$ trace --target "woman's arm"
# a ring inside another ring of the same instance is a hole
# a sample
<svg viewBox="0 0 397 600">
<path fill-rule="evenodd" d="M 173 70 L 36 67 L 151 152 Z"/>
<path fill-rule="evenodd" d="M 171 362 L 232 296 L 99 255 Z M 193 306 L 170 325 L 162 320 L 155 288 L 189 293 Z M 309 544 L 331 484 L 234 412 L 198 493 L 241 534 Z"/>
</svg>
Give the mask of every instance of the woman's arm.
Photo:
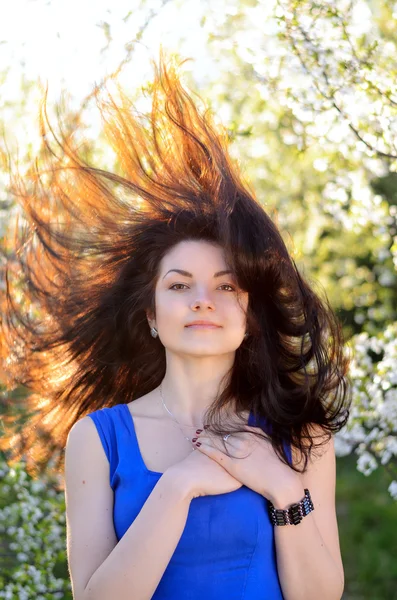
<svg viewBox="0 0 397 600">
<path fill-rule="evenodd" d="M 230 443 L 234 456 L 227 455 L 217 436 L 205 432 L 199 434 L 200 445 L 199 450 L 223 466 L 229 473 L 243 484 L 259 493 L 272 502 L 276 509 L 284 509 L 304 498 L 304 488 L 309 489 L 314 506 L 314 511 L 310 513 L 297 525 L 275 526 L 275 536 L 278 572 L 285 600 L 341 600 L 344 584 L 343 566 L 341 558 L 335 507 L 336 465 L 333 438 L 318 447 L 322 456 L 309 456 L 308 467 L 304 474 L 294 471 L 279 459 L 268 440 L 263 441 L 253 437 L 250 430 L 256 431 L 256 427 L 246 426 L 247 432 L 232 437 Z M 299 468 L 302 460 L 292 446 L 292 464 Z M 320 438 L 325 435 L 321 427 L 312 425 L 313 437 Z"/>
<path fill-rule="evenodd" d="M 83 600 L 138 600 L 149 600 L 153 595 L 163 575 L 183 532 L 188 515 L 190 500 L 182 491 L 182 486 L 176 485 L 176 481 L 168 470 L 159 480 L 135 520 L 110 554 L 89 580 L 83 595 Z"/>
<path fill-rule="evenodd" d="M 117 542 L 113 522 L 113 493 L 109 484 L 109 464 L 91 418 L 85 417 L 73 426 L 68 437 L 65 454 L 65 478 L 68 563 L 72 581 L 74 600 L 149 600 L 153 595 L 175 550 L 184 529 L 192 496 L 185 477 L 175 468 L 170 468 L 161 476 L 138 515 L 122 538 Z"/>
<path fill-rule="evenodd" d="M 298 525 L 274 526 L 279 578 L 285 600 L 338 600 L 342 597 L 344 586 L 343 566 L 340 551 L 338 530 L 335 507 L 336 465 L 333 437 L 328 444 L 321 449 L 322 455 L 316 459 L 310 460 L 307 472 L 298 476 L 297 483 L 279 496 L 271 499 L 276 509 L 284 509 L 303 498 L 305 488 L 309 489 L 314 506 L 314 511 L 305 516 Z"/>
</svg>

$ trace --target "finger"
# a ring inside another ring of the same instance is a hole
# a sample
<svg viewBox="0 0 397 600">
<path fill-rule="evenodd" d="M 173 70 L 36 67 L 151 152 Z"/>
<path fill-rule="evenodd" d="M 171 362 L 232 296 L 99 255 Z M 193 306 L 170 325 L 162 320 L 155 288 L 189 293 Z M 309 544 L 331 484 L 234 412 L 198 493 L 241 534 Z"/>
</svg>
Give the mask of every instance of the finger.
<svg viewBox="0 0 397 600">
<path fill-rule="evenodd" d="M 226 441 L 221 437 L 210 434 L 200 434 L 197 438 L 197 442 L 205 443 L 223 452 L 233 449 L 238 449 L 239 440 L 235 438 L 234 441 L 231 435 Z M 195 444 L 195 442 L 192 443 Z"/>
<path fill-rule="evenodd" d="M 194 437 L 196 437 L 198 441 L 204 440 L 206 441 L 208 440 L 215 443 L 219 442 L 223 443 L 224 442 L 233 444 L 239 440 L 243 439 L 239 433 L 232 433 L 225 441 L 224 438 L 227 434 L 221 435 L 217 435 L 210 432 L 204 432 L 204 431 Z"/>
<path fill-rule="evenodd" d="M 232 462 L 229 457 L 228 457 L 220 450 L 216 448 L 212 445 L 205 442 L 199 442 L 200 446 L 195 445 L 197 449 L 211 458 L 220 464 L 220 465 L 231 473 L 231 469 L 233 469 Z"/>
<path fill-rule="evenodd" d="M 197 443 L 201 444 L 205 444 L 212 447 L 217 450 L 220 450 L 221 444 L 220 440 L 214 436 L 213 435 L 209 436 L 208 434 L 203 436 L 202 435 L 198 436 L 197 435 L 197 440 L 192 443 L 195 448 Z"/>
</svg>

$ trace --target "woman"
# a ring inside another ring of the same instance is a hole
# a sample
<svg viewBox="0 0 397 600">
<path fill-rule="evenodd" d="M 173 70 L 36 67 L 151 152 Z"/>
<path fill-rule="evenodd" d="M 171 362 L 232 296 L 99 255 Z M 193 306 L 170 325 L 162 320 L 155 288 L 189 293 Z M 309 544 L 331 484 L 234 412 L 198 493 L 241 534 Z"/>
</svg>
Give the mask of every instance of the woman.
<svg viewBox="0 0 397 600">
<path fill-rule="evenodd" d="M 7 362 L 9 379 L 25 383 L 34 393 L 28 398 L 37 410 L 29 428 L 20 433 L 19 452 L 31 444 L 38 463 L 64 447 L 69 566 L 75 600 L 146 599 L 336 600 L 342 597 L 344 581 L 335 508 L 335 456 L 332 435 L 346 423 L 350 398 L 341 327 L 326 300 L 320 299 L 299 272 L 277 228 L 244 183 L 228 153 L 226 133 L 216 129 L 207 111 L 202 114 L 181 84 L 174 66 L 161 56 L 152 87 L 152 109 L 146 124 L 120 89 L 120 100 L 99 103 L 106 133 L 117 155 L 119 174 L 92 167 L 79 153 L 71 134 L 57 141 L 62 151 L 58 156 L 43 136 L 50 179 L 45 182 L 32 170 L 33 190 L 23 184 L 22 203 L 34 225 L 35 243 L 26 235 L 15 258 L 25 277 L 27 297 L 41 308 L 40 315 L 23 315 L 14 302 L 10 275 L 3 323 L 9 350 L 22 338 L 17 358 Z M 19 314 L 19 328 L 11 326 L 14 314 Z M 61 214 L 65 225 L 54 225 Z"/>
</svg>

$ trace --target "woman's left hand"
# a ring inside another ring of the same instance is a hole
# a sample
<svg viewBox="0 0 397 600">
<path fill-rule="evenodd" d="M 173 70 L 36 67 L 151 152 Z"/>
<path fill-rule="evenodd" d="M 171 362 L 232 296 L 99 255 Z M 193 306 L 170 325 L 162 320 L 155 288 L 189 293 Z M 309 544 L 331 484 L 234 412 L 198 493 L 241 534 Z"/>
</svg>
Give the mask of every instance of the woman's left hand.
<svg viewBox="0 0 397 600">
<path fill-rule="evenodd" d="M 274 504 L 280 496 L 283 491 L 287 491 L 300 483 L 299 474 L 294 471 L 280 460 L 273 448 L 270 441 L 250 433 L 250 431 L 257 431 L 264 433 L 262 429 L 257 427 L 245 426 L 248 431 L 231 435 L 226 441 L 227 448 L 232 456 L 228 456 L 224 447 L 222 439 L 204 431 L 197 435 L 197 441 L 192 444 L 198 450 L 216 461 L 241 483 L 262 495 Z M 195 446 L 197 442 L 201 442 L 201 446 Z"/>
</svg>

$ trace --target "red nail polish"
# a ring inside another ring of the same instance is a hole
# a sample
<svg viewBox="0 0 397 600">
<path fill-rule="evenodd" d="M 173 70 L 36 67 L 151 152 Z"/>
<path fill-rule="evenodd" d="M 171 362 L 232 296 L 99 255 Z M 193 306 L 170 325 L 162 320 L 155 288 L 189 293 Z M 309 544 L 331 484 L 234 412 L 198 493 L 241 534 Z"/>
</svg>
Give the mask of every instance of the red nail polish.
<svg viewBox="0 0 397 600">
<path fill-rule="evenodd" d="M 193 438 L 192 437 L 192 442 L 196 442 L 197 438 L 197 437 Z"/>
<path fill-rule="evenodd" d="M 196 445 L 197 446 L 201 446 L 201 442 L 197 442 Z"/>
<path fill-rule="evenodd" d="M 197 431 L 196 429 L 196 434 L 200 434 L 203 430 L 204 429 L 198 429 Z"/>
<path fill-rule="evenodd" d="M 209 425 L 204 425 L 204 429 L 208 429 L 209 427 Z"/>
</svg>

